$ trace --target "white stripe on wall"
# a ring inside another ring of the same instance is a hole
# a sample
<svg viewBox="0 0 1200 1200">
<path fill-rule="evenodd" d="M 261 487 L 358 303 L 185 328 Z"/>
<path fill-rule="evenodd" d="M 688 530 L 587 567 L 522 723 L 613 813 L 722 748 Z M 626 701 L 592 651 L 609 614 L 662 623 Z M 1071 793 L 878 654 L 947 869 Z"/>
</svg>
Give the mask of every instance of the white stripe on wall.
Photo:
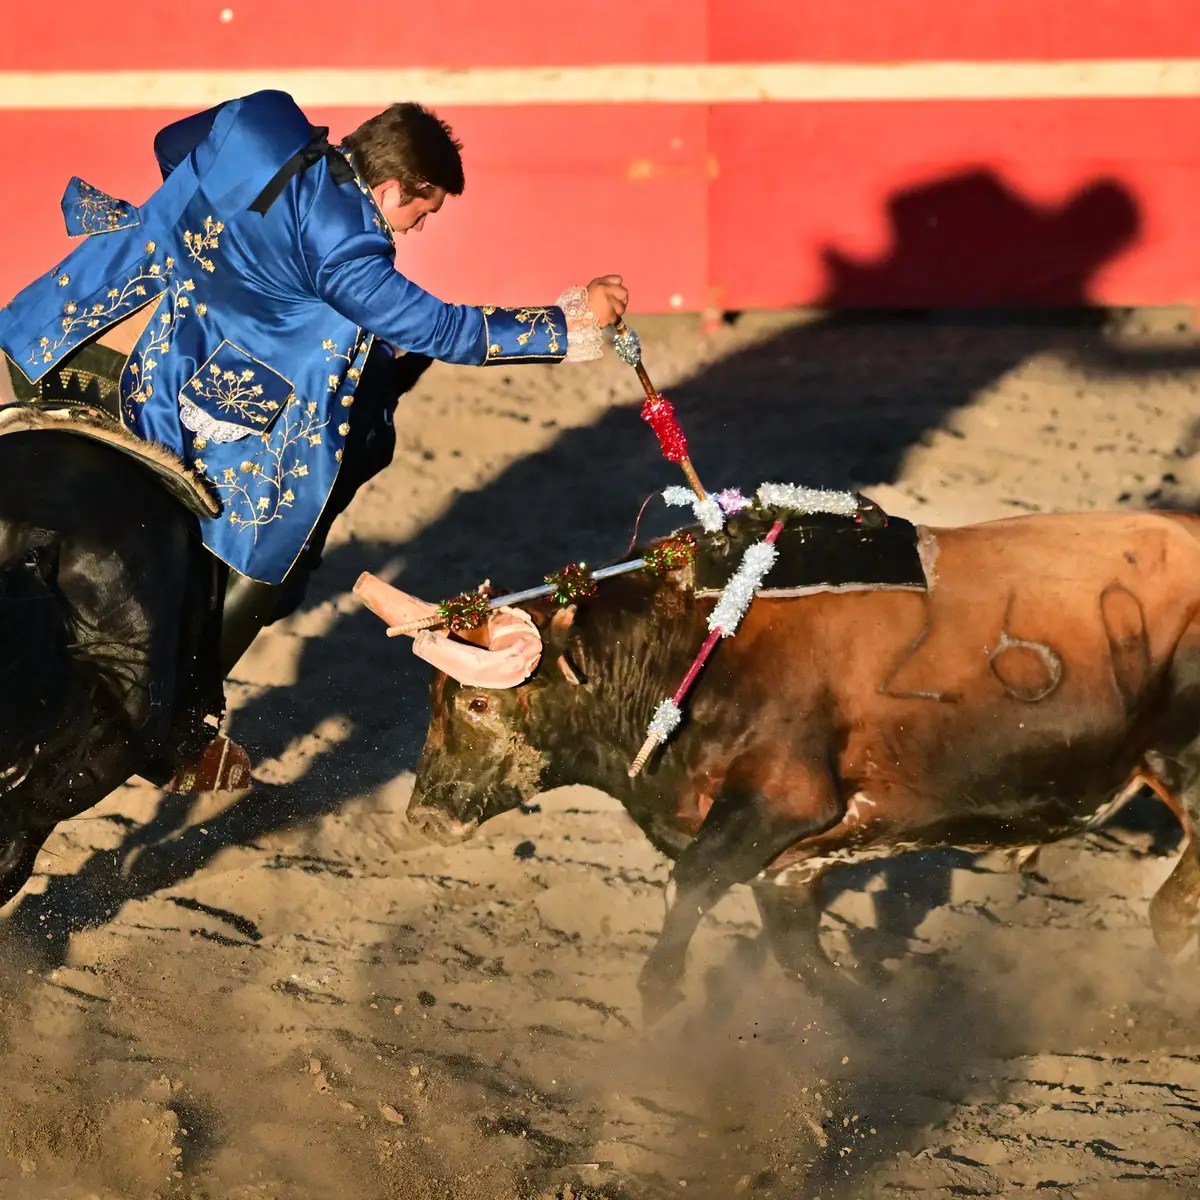
<svg viewBox="0 0 1200 1200">
<path fill-rule="evenodd" d="M 0 110 L 175 109 L 192 111 L 263 88 L 283 88 L 305 106 L 381 107 L 397 99 L 417 99 L 432 106 L 502 106 L 580 104 L 909 101 L 1183 97 L 1200 97 L 1200 59 L 1131 59 L 1041 62 L 925 62 L 869 65 L 813 63 L 640 65 L 504 68 L 295 69 L 0 72 Z"/>
</svg>

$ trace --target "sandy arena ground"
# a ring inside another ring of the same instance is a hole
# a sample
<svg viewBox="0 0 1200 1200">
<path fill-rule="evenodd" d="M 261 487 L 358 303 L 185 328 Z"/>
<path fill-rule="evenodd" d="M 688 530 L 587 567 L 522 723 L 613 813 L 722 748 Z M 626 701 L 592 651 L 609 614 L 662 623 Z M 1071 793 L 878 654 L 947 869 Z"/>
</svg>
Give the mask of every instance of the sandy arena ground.
<svg viewBox="0 0 1200 1200">
<path fill-rule="evenodd" d="M 1178 829 L 1153 803 L 1136 803 L 1114 827 L 1048 851 L 1026 877 L 955 851 L 845 869 L 828 887 L 825 944 L 850 970 L 887 972 L 875 1029 L 854 1035 L 760 954 L 754 903 L 740 888 L 704 924 L 689 959 L 689 1000 L 661 1029 L 642 1031 L 634 978 L 660 924 L 666 865 L 607 796 L 572 788 L 493 822 L 462 848 L 434 848 L 408 829 L 404 814 L 426 718 L 425 669 L 347 594 L 363 568 L 433 599 L 488 577 L 517 587 L 570 560 L 620 556 L 643 498 L 676 479 L 637 416 L 637 380 L 612 356 L 590 367 L 478 371 L 435 365 L 401 407 L 398 459 L 346 515 L 306 610 L 262 638 L 235 673 L 231 731 L 256 754 L 256 787 L 237 798 L 192 803 L 132 785 L 55 833 L 28 888 L 4 912 L 10 946 L 0 1023 L 0 1193 L 4 1200 L 391 1200 L 556 1198 L 1038 1196 L 1140 1200 L 1192 1196 L 1200 1189 L 1200 972 L 1193 957 L 1171 968 L 1155 952 L 1146 902 L 1173 865 Z M 1200 499 L 1200 340 L 1161 312 L 1115 322 L 744 317 L 705 340 L 693 318 L 634 319 L 651 373 L 676 402 L 706 483 L 751 488 L 764 479 L 861 487 L 894 513 L 935 524 L 1035 511 L 1193 504 Z"/>
</svg>

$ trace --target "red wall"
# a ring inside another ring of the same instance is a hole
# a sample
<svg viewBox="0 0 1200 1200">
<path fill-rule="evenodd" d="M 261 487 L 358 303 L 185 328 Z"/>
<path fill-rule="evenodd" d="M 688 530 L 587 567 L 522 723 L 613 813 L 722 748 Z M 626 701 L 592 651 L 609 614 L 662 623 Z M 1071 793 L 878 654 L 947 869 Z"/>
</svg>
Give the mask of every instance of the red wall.
<svg viewBox="0 0 1200 1200">
<path fill-rule="evenodd" d="M 1200 298 L 1200 98 L 1123 99 L 1081 99 L 875 101 L 442 107 L 465 144 L 468 187 L 420 236 L 401 241 L 399 268 L 448 299 L 505 303 L 550 299 L 564 286 L 613 269 L 626 274 L 637 310 L 764 307 L 812 304 L 1180 303 Z M 56 7 L 13 5 L 0 46 L 0 71 L 263 69 L 299 68 L 600 66 L 618 63 L 859 63 L 1200 57 L 1200 25 L 1191 0 L 871 0 L 641 0 L 632 6 L 589 0 L 549 9 L 445 0 L 419 8 L 344 0 L 335 5 L 221 0 L 202 10 L 164 0 L 131 0 L 118 17 L 92 3 L 64 0 Z M 84 107 L 66 111 L 0 111 L 0 300 L 52 265 L 67 247 L 57 201 L 70 174 L 137 202 L 158 182 L 150 147 L 154 131 L 180 111 L 95 110 L 76 81 L 70 94 Z M 308 105 L 313 120 L 344 133 L 372 110 Z"/>
</svg>

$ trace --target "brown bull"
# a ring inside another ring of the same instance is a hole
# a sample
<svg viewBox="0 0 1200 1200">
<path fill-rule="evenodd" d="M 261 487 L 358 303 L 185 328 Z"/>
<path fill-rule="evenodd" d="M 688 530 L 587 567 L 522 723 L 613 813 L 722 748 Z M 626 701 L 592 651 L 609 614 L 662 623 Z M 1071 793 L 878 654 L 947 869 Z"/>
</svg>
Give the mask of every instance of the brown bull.
<svg viewBox="0 0 1200 1200">
<path fill-rule="evenodd" d="M 1174 953 L 1188 944 L 1200 906 L 1200 849 L 1193 833 L 1200 818 L 1200 520 L 1178 513 L 1025 516 L 960 528 L 922 528 L 917 532 L 929 591 L 874 590 L 754 600 L 737 634 L 721 643 L 688 701 L 684 724 L 637 779 L 626 773 L 656 704 L 674 689 L 703 638 L 711 601 L 695 597 L 686 572 L 662 579 L 637 573 L 607 582 L 575 609 L 532 608 L 524 670 L 534 673 L 517 687 L 465 686 L 437 670 L 432 683 L 433 715 L 409 811 L 412 822 L 444 842 L 469 836 L 480 822 L 551 787 L 587 784 L 617 797 L 656 847 L 675 860 L 663 930 L 640 975 L 643 996 L 655 1010 L 674 998 L 697 923 L 733 884 L 750 882 L 781 964 L 815 985 L 837 977 L 817 943 L 819 878 L 833 865 L 941 846 L 973 850 L 1034 848 L 1087 830 L 1146 780 L 1182 822 L 1187 838 L 1177 866 L 1153 899 L 1149 915 L 1160 947 Z M 411 617 L 412 600 L 365 575 L 359 594 L 385 620 Z M 424 656 L 439 662 L 436 640 L 453 660 L 453 644 L 427 632 Z"/>
</svg>

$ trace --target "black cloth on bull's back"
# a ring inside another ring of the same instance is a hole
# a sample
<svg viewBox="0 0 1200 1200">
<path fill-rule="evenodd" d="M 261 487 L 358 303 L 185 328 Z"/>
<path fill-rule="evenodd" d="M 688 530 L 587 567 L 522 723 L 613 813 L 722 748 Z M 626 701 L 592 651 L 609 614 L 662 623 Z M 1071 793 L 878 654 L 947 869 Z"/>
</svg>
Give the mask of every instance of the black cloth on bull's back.
<svg viewBox="0 0 1200 1200">
<path fill-rule="evenodd" d="M 909 521 L 886 514 L 878 505 L 859 494 L 859 511 L 853 517 L 830 513 L 787 513 L 785 526 L 776 543 L 779 557 L 756 594 L 762 596 L 786 596 L 838 589 L 858 590 L 895 589 L 926 591 L 928 587 L 917 546 L 917 528 Z M 722 531 L 698 537 L 694 584 L 698 595 L 718 594 L 736 570 L 747 548 L 764 537 L 776 519 L 774 512 L 764 512 L 757 505 L 730 518 Z"/>
</svg>

